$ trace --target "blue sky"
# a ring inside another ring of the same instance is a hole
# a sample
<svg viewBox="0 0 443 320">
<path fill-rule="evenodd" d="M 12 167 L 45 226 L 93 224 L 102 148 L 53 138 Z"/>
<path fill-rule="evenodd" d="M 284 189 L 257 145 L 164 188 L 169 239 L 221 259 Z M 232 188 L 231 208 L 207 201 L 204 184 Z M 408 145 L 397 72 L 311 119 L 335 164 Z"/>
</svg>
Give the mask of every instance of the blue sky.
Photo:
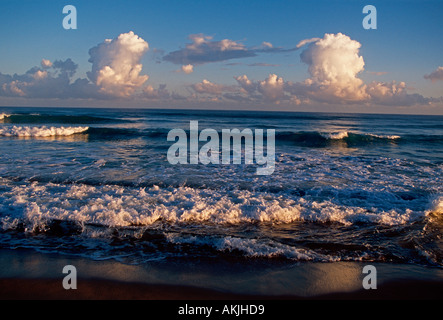
<svg viewBox="0 0 443 320">
<path fill-rule="evenodd" d="M 169 107 L 252 108 L 271 110 L 412 113 L 443 113 L 442 93 L 443 81 L 439 67 L 443 66 L 443 42 L 440 37 L 443 27 L 443 1 L 246 1 L 216 0 L 198 1 L 18 1 L 2 0 L 0 4 L 0 76 L 0 105 L 101 106 Z M 100 46 L 104 50 L 127 50 L 117 44 L 119 35 L 131 32 L 149 46 L 142 54 L 130 57 L 134 65 L 143 65 L 137 79 L 127 78 L 126 90 L 119 91 L 108 79 L 100 83 L 99 69 L 96 76 L 88 75 L 93 65 L 104 67 L 105 60 L 117 71 L 119 62 L 103 53 L 90 63 L 90 49 L 104 43 L 105 39 L 116 39 L 113 47 Z M 42 68 L 42 58 L 52 62 L 70 59 L 78 66 L 69 81 L 84 79 L 88 94 L 77 88 L 76 95 L 63 93 L 70 88 L 66 83 L 58 95 L 37 93 L 37 89 L 49 85 L 57 87 L 62 69 Z M 334 68 L 340 68 L 340 52 L 334 49 L 336 44 L 346 48 L 342 56 L 349 54 L 351 61 L 356 54 L 364 60 L 364 67 L 354 69 L 350 61 L 348 68 L 352 69 L 350 79 L 343 79 L 344 72 L 326 76 Z M 377 9 L 377 30 L 365 30 L 362 26 L 362 7 L 372 3 Z M 77 8 L 77 30 L 64 30 L 62 9 L 69 3 Z M 190 49 L 185 53 L 207 50 L 192 61 L 192 72 L 186 73 L 181 70 L 182 64 L 169 54 L 176 52 L 176 56 L 183 57 L 187 44 Z M 235 77 L 244 76 L 256 87 L 248 91 Z M 318 39 L 297 50 L 293 50 L 300 41 L 313 38 Z M 310 55 L 314 60 L 311 64 L 301 61 L 301 54 Z M 349 88 L 362 89 L 359 95 L 351 93 Z M 33 73 L 39 68 L 41 77 L 27 72 L 33 68 Z M 223 40 L 227 40 L 228 49 L 222 52 Z M 192 40 L 203 41 L 204 47 L 197 46 Z M 359 48 L 350 49 L 358 41 Z M 327 41 L 325 34 L 334 35 Z M 90 94 L 96 88 L 99 95 Z"/>
</svg>

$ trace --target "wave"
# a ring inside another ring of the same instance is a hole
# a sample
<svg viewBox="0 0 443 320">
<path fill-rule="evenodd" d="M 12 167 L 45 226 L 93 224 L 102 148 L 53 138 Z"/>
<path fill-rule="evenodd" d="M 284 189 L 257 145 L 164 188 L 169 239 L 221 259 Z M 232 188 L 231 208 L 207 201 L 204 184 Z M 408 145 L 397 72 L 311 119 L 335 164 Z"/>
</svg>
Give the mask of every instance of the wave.
<svg viewBox="0 0 443 320">
<path fill-rule="evenodd" d="M 80 133 L 86 132 L 90 128 L 86 127 L 48 127 L 44 126 L 40 127 L 20 126 L 13 126 L 11 127 L 0 127 L 0 136 L 9 137 L 48 137 L 65 136 L 69 136 Z"/>
<path fill-rule="evenodd" d="M 6 114 L 2 113 L 4 114 L 0 114 L 0 119 L 3 123 L 20 124 L 90 124 L 113 123 L 127 123 L 132 121 L 122 119 L 101 117 L 85 115 L 65 115 L 43 114 L 34 113 L 26 114 Z"/>
<path fill-rule="evenodd" d="M 330 133 L 316 132 L 280 132 L 276 131 L 276 142 L 293 142 L 297 144 L 320 145 L 335 141 L 342 140 L 350 143 L 359 144 L 374 142 L 393 141 L 401 139 L 401 136 L 391 135 L 359 134 L 351 133 L 346 131 Z M 135 129 L 121 128 L 91 127 L 86 133 L 90 134 L 91 137 L 99 139 L 116 139 L 140 137 L 163 138 L 166 140 L 168 133 L 171 129 L 159 128 L 154 128 L 142 130 Z M 185 131 L 189 137 L 189 130 L 185 130 Z M 221 131 L 218 136 L 222 136 Z"/>
<path fill-rule="evenodd" d="M 366 133 L 356 133 L 347 131 L 329 132 L 320 132 L 316 131 L 308 132 L 303 131 L 301 132 L 292 132 L 284 131 L 276 133 L 276 141 L 290 143 L 303 146 L 322 147 L 327 146 L 339 141 L 346 142 L 350 146 L 362 146 L 371 144 L 390 143 L 397 143 L 404 140 L 400 135 L 385 135 Z"/>
<path fill-rule="evenodd" d="M 166 233 L 165 237 L 168 242 L 175 245 L 189 244 L 195 247 L 209 247 L 217 250 L 215 251 L 232 253 L 239 252 L 240 254 L 249 258 L 284 258 L 299 261 L 315 261 L 330 262 L 339 260 L 338 257 L 322 254 L 309 249 L 292 246 L 268 239 L 254 239 L 231 236 L 200 236 L 176 233 Z"/>
</svg>

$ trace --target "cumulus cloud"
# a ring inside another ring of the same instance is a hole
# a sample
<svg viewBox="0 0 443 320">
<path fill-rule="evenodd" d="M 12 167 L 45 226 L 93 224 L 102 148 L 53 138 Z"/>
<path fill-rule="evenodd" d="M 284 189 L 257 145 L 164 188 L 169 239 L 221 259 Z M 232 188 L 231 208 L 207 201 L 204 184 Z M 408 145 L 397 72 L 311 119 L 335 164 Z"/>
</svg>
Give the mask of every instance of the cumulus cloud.
<svg viewBox="0 0 443 320">
<path fill-rule="evenodd" d="M 310 77 L 302 82 L 293 83 L 288 82 L 285 87 L 288 92 L 297 96 L 328 103 L 375 103 L 383 105 L 402 106 L 409 106 L 419 104 L 427 104 L 440 100 L 430 98 L 426 98 L 419 94 L 410 94 L 405 82 L 373 82 L 368 85 L 358 76 L 364 69 L 365 63 L 363 58 L 359 53 L 360 43 L 341 33 L 336 34 L 325 34 L 323 38 L 313 38 L 300 41 L 297 47 L 301 47 L 309 43 L 309 45 L 300 55 L 302 62 L 307 64 Z M 381 75 L 386 73 L 375 73 Z"/>
<path fill-rule="evenodd" d="M 89 60 L 92 64 L 92 71 L 87 73 L 89 79 L 100 88 L 100 91 L 106 94 L 122 97 L 127 97 L 131 95 L 145 83 L 149 79 L 148 75 L 141 75 L 142 68 L 141 59 L 149 48 L 148 42 L 131 32 L 121 34 L 115 39 L 108 39 L 89 50 L 90 58 Z"/>
<path fill-rule="evenodd" d="M 424 105 L 442 101 L 441 99 L 429 98 L 423 97 L 422 95 L 415 93 L 412 94 L 407 91 L 407 86 L 405 82 L 399 82 L 393 81 L 389 83 L 383 82 L 373 82 L 367 85 L 367 91 L 370 96 L 370 101 L 377 104 L 381 105 L 402 106 Z"/>
<path fill-rule="evenodd" d="M 311 77 L 304 82 L 309 87 L 315 92 L 317 98 L 324 100 L 362 101 L 368 98 L 365 86 L 362 80 L 357 75 L 364 70 L 364 62 L 363 57 L 359 55 L 360 43 L 339 32 L 338 34 L 325 34 L 324 38 L 317 40 L 311 39 L 300 42 L 308 41 L 312 43 L 302 52 L 301 57 L 302 62 L 306 63 Z"/>
<path fill-rule="evenodd" d="M 428 79 L 432 81 L 432 82 L 439 81 L 437 80 L 443 81 L 443 67 L 439 66 L 438 68 L 431 73 L 424 76 L 425 79 Z"/>
</svg>

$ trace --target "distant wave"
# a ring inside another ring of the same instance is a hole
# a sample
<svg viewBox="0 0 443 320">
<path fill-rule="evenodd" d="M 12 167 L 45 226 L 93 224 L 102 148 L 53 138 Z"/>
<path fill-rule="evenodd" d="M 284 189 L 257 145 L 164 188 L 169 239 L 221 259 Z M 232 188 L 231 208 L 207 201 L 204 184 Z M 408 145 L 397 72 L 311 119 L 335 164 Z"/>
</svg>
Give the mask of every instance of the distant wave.
<svg viewBox="0 0 443 320">
<path fill-rule="evenodd" d="M 400 137 L 402 136 L 394 135 L 383 135 L 369 134 L 371 133 L 366 134 L 362 134 L 350 133 L 347 131 L 339 131 L 341 132 L 325 133 L 320 133 L 320 135 L 329 140 L 340 140 L 348 138 L 366 138 L 370 137 L 383 140 L 385 139 L 390 140 L 394 140 L 402 138 Z"/>
<path fill-rule="evenodd" d="M 69 136 L 75 134 L 84 132 L 88 130 L 88 127 L 48 127 L 44 126 L 40 127 L 20 126 L 15 126 L 11 127 L 4 127 L 0 128 L 0 136 L 9 137 L 40 137 L 63 136 Z"/>
<path fill-rule="evenodd" d="M 87 124 L 110 123 L 123 123 L 130 122 L 129 120 L 117 119 L 85 115 L 57 115 L 32 113 L 28 114 L 4 114 L 0 114 L 0 119 L 3 123 L 20 124 Z"/>
<path fill-rule="evenodd" d="M 376 143 L 388 143 L 399 142 L 404 139 L 398 135 L 383 135 L 367 133 L 355 133 L 347 131 L 329 132 L 319 132 L 315 131 L 307 132 L 292 132 L 284 131 L 276 133 L 276 142 L 291 143 L 298 145 L 310 147 L 320 147 L 329 145 L 335 141 L 341 141 L 345 142 L 349 145 L 354 145 L 358 146 Z"/>
<path fill-rule="evenodd" d="M 365 133 L 361 133 L 351 132 L 346 130 L 333 132 L 311 131 L 282 131 L 276 130 L 275 140 L 278 146 L 280 144 L 286 145 L 288 144 L 315 148 L 333 146 L 339 142 L 343 142 L 350 147 L 356 147 L 372 145 L 389 144 L 439 144 L 443 142 L 443 135 L 404 135 Z M 79 133 L 84 134 L 88 134 L 89 139 L 98 140 L 120 140 L 140 138 L 163 139 L 166 141 L 170 129 L 162 128 L 136 129 L 138 128 L 122 128 L 94 126 L 70 126 L 58 128 L 58 126 L 49 126 L 51 119 L 43 126 L 22 126 L 0 127 L 0 136 L 23 136 L 34 137 L 57 136 L 65 136 Z M 109 122 L 119 122 L 112 119 L 83 116 L 76 119 L 71 119 L 73 123 L 90 122 L 96 121 L 97 124 Z M 3 120 L 3 123 L 12 123 L 11 118 L 15 121 L 17 115 L 12 115 L 0 114 L 0 121 Z M 44 122 L 45 115 L 28 115 L 25 117 L 35 117 L 36 121 L 33 123 Z M 69 116 L 56 116 L 61 124 L 64 120 L 68 121 Z M 223 135 L 219 132 L 220 137 Z M 189 130 L 185 130 L 189 134 Z"/>
</svg>

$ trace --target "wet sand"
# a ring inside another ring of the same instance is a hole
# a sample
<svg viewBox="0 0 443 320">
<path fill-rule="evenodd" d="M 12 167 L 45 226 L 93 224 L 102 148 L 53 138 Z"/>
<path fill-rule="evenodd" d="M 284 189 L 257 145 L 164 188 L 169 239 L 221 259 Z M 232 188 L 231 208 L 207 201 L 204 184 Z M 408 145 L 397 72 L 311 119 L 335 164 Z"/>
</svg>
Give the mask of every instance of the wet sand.
<svg viewBox="0 0 443 320">
<path fill-rule="evenodd" d="M 113 260 L 97 261 L 76 257 L 51 254 L 43 254 L 28 250 L 0 250 L 0 299 L 5 300 L 183 300 L 312 300 L 393 299 L 397 300 L 412 299 L 441 300 L 443 296 L 443 269 L 400 264 L 373 263 L 377 270 L 377 289 L 368 290 L 362 289 L 362 267 L 368 264 L 351 262 L 317 263 L 304 263 L 270 269 L 257 267 L 245 269 L 243 264 L 228 267 L 209 264 L 136 266 L 123 264 Z M 64 290 L 62 283 L 65 276 L 62 271 L 67 264 L 76 266 L 77 274 L 77 289 Z"/>
</svg>

